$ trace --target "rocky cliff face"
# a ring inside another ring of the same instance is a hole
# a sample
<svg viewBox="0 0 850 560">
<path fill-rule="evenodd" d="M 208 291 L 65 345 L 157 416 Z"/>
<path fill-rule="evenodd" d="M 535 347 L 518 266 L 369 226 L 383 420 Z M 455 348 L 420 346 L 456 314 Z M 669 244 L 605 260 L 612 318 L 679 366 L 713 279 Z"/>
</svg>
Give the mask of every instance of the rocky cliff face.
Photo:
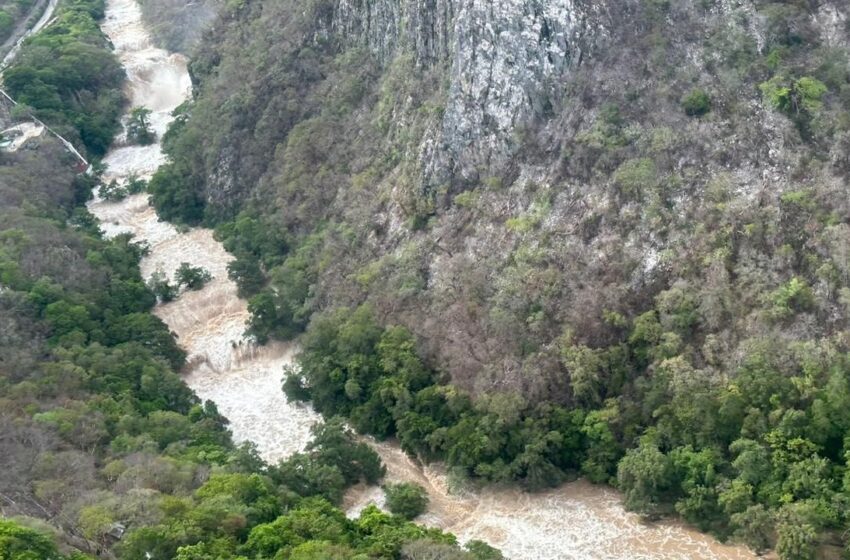
<svg viewBox="0 0 850 560">
<path fill-rule="evenodd" d="M 850 7 L 845 0 L 593 0 L 395 0 L 248 0 L 229 5 L 193 63 L 198 95 L 165 142 L 173 160 L 150 184 L 162 215 L 217 223 L 219 236 L 237 258 L 230 270 L 251 300 L 253 335 L 282 338 L 295 337 L 313 320 L 307 340 L 321 349 L 320 376 L 333 379 L 335 404 L 356 418 L 391 422 L 434 451 L 459 434 L 464 439 L 447 457 L 483 477 L 552 477 L 537 459 L 560 454 L 557 443 L 589 449 L 585 457 L 566 452 L 595 481 L 618 476 L 630 506 L 655 513 L 659 494 L 692 524 L 764 548 L 779 538 L 779 554 L 821 557 L 792 543 L 844 526 L 838 476 L 848 456 L 847 365 L 850 354 L 850 68 Z M 485 421 L 472 424 L 464 412 L 447 431 L 428 415 L 456 416 L 454 387 L 438 396 L 425 389 L 410 400 L 401 381 L 370 377 L 380 368 L 410 371 L 406 365 L 374 367 L 354 332 L 370 332 L 360 318 L 371 313 L 381 325 L 405 325 L 416 335 L 417 351 L 451 384 L 469 392 Z M 332 310 L 333 316 L 353 318 L 336 332 L 315 315 Z M 523 426 L 516 438 L 490 435 L 508 425 Z M 533 426 L 548 435 L 531 441 L 524 430 Z M 506 463 L 501 445 L 520 455 Z M 415 401 L 416 415 L 397 417 Z M 751 464 L 771 465 L 755 474 Z"/>
<path fill-rule="evenodd" d="M 443 70 L 447 99 L 443 117 L 427 135 L 427 144 L 423 145 L 424 187 L 433 187 L 453 181 L 473 182 L 505 171 L 516 148 L 515 132 L 551 115 L 554 98 L 560 96 L 564 81 L 570 70 L 580 63 L 584 52 L 604 41 L 611 22 L 605 2 L 562 0 L 527 1 L 523 0 L 436 0 L 357 2 L 343 0 L 327 13 L 329 23 L 321 32 L 341 38 L 343 44 L 365 46 L 385 65 L 404 52 L 413 56 L 418 66 L 440 66 Z"/>
<path fill-rule="evenodd" d="M 370 302 L 385 321 L 406 323 L 419 335 L 427 354 L 459 383 L 479 391 L 510 390 L 571 400 L 574 365 L 564 358 L 564 348 L 620 345 L 640 314 L 651 310 L 662 318 L 689 310 L 689 328 L 676 331 L 670 318 L 671 350 L 719 378 L 735 367 L 745 340 L 767 335 L 807 340 L 846 328 L 843 265 L 834 253 L 844 218 L 848 213 L 846 145 L 850 145 L 850 74 L 846 2 L 825 1 L 802 4 L 757 0 L 617 2 L 602 0 L 328 0 L 265 2 L 255 0 L 227 8 L 192 64 L 199 91 L 187 122 L 171 142 L 179 204 L 196 196 L 210 221 L 226 221 L 242 210 L 290 235 L 289 264 L 271 258 L 264 277 L 278 300 L 286 297 L 294 263 L 309 288 L 297 301 L 278 302 L 278 312 L 304 314 L 329 307 Z M 774 298 L 792 278 L 804 278 L 816 301 L 781 321 L 772 320 Z"/>
</svg>

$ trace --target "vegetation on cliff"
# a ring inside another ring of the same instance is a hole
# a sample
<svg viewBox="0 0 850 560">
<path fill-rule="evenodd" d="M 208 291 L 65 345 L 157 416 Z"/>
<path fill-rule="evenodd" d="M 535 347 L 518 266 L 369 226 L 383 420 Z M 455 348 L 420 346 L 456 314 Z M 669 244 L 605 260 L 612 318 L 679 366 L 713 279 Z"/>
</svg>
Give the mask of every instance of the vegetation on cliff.
<svg viewBox="0 0 850 560">
<path fill-rule="evenodd" d="M 110 553 L 124 559 L 290 558 L 399 559 L 405 546 L 413 546 L 423 554 L 434 547 L 459 560 L 488 558 L 459 548 L 453 536 L 417 526 L 373 508 L 350 520 L 338 509 L 344 489 L 361 481 L 375 484 L 385 473 L 377 455 L 338 421 L 331 420 L 316 429 L 308 450 L 276 465 L 266 465 L 250 445 L 234 446 L 224 419 L 211 402 L 201 403 L 177 375 L 186 357 L 164 324 L 150 312 L 157 299 L 141 279 L 138 262 L 145 249 L 123 236 L 104 241 L 94 221 L 82 206 L 96 179 L 73 174 L 71 157 L 53 140 L 43 137 L 39 149 L 4 155 L 0 163 L 0 333 L 3 349 L 0 371 L 0 513 L 13 520 L 0 520 L 0 556 L 16 560 L 51 558 L 74 560 Z M 181 267 L 180 281 L 190 287 L 203 280 L 204 270 Z"/>
<path fill-rule="evenodd" d="M 141 278 L 139 262 L 147 249 L 123 234 L 106 240 L 84 205 L 99 182 L 97 167 L 82 175 L 75 171 L 78 161 L 52 136 L 44 133 L 16 152 L 0 153 L 0 416 L 0 558 L 11 560 L 81 560 L 92 558 L 207 560 L 212 559 L 375 559 L 422 558 L 435 553 L 458 560 L 494 559 L 490 550 L 475 543 L 466 551 L 449 535 L 370 508 L 350 520 L 339 507 L 345 489 L 360 482 L 377 483 L 385 472 L 377 455 L 337 419 L 317 427 L 307 450 L 275 465 L 266 464 L 251 445 L 236 446 L 213 402 L 201 402 L 177 375 L 187 358 L 167 326 L 151 312 L 158 299 L 169 295 L 154 281 L 150 289 Z M 75 126 L 91 152 L 102 155 L 117 128 L 122 73 L 94 22 L 102 17 L 103 3 L 77 0 L 62 4 L 55 23 L 29 41 L 16 64 L 4 77 L 12 92 L 58 128 Z M 196 290 L 212 278 L 206 270 L 183 264 L 175 273 L 178 284 Z M 114 201 L 144 188 L 144 182 L 130 176 L 128 185 L 100 185 Z M 10 116 L 4 104 L 0 119 Z"/>
<path fill-rule="evenodd" d="M 357 430 L 396 438 L 421 458 L 446 460 L 460 475 L 522 481 L 532 487 L 553 484 L 574 472 L 621 487 L 631 508 L 651 516 L 676 512 L 700 528 L 762 548 L 775 547 L 784 558 L 808 558 L 846 534 L 850 427 L 847 341 L 850 293 L 847 148 L 850 131 L 847 13 L 842 2 L 599 2 L 580 7 L 579 29 L 561 30 L 557 2 L 544 2 L 540 35 L 515 33 L 524 2 L 507 2 L 488 12 L 442 9 L 454 3 L 440 0 L 437 9 L 420 13 L 412 1 L 393 12 L 380 2 L 358 8 L 346 2 L 256 3 L 228 7 L 191 65 L 198 91 L 165 142 L 172 161 L 153 182 L 155 200 L 163 217 L 217 226 L 217 235 L 237 257 L 230 272 L 252 304 L 251 332 L 259 339 L 294 337 L 308 325 L 300 371 L 287 385 L 290 395 L 310 398 L 323 413 L 347 415 Z M 514 63 L 536 49 L 565 64 L 530 76 Z"/>
<path fill-rule="evenodd" d="M 25 21 L 33 9 L 38 3 L 33 0 L 2 0 L 0 3 L 0 45 L 9 40 L 18 25 Z M 4 54 L 0 48 L 0 55 Z"/>
<path fill-rule="evenodd" d="M 18 111 L 30 111 L 75 144 L 84 146 L 91 156 L 103 156 L 119 128 L 119 119 L 124 102 L 122 91 L 124 72 L 113 52 L 108 40 L 98 26 L 98 21 L 104 17 L 105 0 L 76 0 L 60 2 L 54 22 L 41 32 L 27 40 L 11 67 L 4 74 L 4 87 L 21 105 Z"/>
</svg>

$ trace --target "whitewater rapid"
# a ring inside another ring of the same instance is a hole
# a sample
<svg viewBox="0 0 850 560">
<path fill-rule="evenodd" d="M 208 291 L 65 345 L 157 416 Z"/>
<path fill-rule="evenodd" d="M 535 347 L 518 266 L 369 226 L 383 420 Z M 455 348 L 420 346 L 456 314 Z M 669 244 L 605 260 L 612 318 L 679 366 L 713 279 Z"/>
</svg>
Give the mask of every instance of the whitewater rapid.
<svg viewBox="0 0 850 560">
<path fill-rule="evenodd" d="M 155 313 L 167 323 L 189 355 L 184 379 L 200 398 L 214 401 L 229 421 L 236 442 L 253 441 L 264 458 L 272 463 L 303 449 L 309 441 L 311 426 L 320 419 L 310 407 L 288 402 L 280 389 L 284 367 L 293 364 L 294 346 L 277 343 L 260 348 L 242 337 L 248 315 L 246 302 L 238 298 L 236 286 L 227 277 L 226 266 L 232 259 L 208 230 L 200 228 L 184 231 L 159 220 L 144 194 L 113 203 L 96 198 L 88 205 L 107 236 L 129 232 L 151 249 L 140 265 L 145 279 L 158 270 L 171 276 L 182 261 L 208 269 L 214 278 L 203 290 L 183 293 L 176 301 L 158 306 Z M 418 521 L 455 533 L 461 541 L 482 539 L 498 547 L 513 560 L 602 560 L 673 559 L 742 560 L 756 557 L 744 548 L 724 546 L 713 539 L 675 523 L 643 524 L 640 518 L 624 511 L 620 497 L 615 491 L 583 482 L 570 483 L 544 493 L 528 494 L 513 488 L 489 488 L 479 491 L 450 492 L 447 474 L 439 466 L 421 467 L 390 443 L 374 444 L 388 468 L 388 479 L 414 481 L 427 488 L 431 501 L 428 512 Z M 151 122 L 159 137 L 166 129 L 173 111 L 192 94 L 186 58 L 154 47 L 134 0 L 108 0 L 107 14 L 103 26 L 128 74 L 127 94 L 133 107 L 144 106 L 152 110 Z M 125 181 L 132 175 L 147 179 L 165 160 L 158 143 L 147 147 L 127 146 L 121 135 L 105 159 L 108 169 L 105 180 Z M 353 516 L 370 502 L 382 503 L 380 488 L 357 487 L 347 494 L 345 506 Z"/>
<path fill-rule="evenodd" d="M 189 356 L 185 380 L 201 399 L 214 401 L 229 420 L 236 441 L 254 441 L 267 460 L 275 461 L 304 449 L 310 437 L 310 428 L 320 417 L 308 406 L 289 404 L 281 393 L 283 367 L 292 363 L 293 347 L 278 343 L 260 347 L 244 339 L 243 334 L 248 316 L 247 303 L 238 297 L 236 285 L 227 277 L 227 264 L 233 259 L 214 238 L 210 230 L 200 228 L 184 231 L 159 220 L 145 195 L 136 195 L 116 203 L 106 202 L 97 197 L 89 206 L 107 237 L 129 232 L 149 246 L 151 253 L 141 261 L 142 276 L 146 279 L 159 270 L 171 278 L 182 262 L 206 268 L 214 278 L 203 290 L 185 292 L 175 301 L 157 307 L 156 314 L 165 321 Z M 128 77 L 126 94 L 132 107 L 142 106 L 152 110 L 150 121 L 159 139 L 165 132 L 175 109 L 190 97 L 191 87 L 186 58 L 155 47 L 142 23 L 140 9 L 134 0 L 109 0 L 102 28 L 112 42 Z M 104 160 L 107 167 L 105 182 L 115 179 L 122 182 L 132 175 L 148 179 L 165 160 L 159 142 L 146 146 L 128 146 L 122 133 Z"/>
</svg>

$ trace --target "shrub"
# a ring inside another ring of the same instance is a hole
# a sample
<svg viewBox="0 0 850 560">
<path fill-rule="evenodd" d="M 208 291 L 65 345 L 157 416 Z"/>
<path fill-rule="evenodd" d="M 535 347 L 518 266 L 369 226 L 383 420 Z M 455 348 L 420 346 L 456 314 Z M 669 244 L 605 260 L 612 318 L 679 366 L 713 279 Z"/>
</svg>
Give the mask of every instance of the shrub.
<svg viewBox="0 0 850 560">
<path fill-rule="evenodd" d="M 383 489 L 385 493 L 387 507 L 394 515 L 398 515 L 406 519 L 411 520 L 419 516 L 427 509 L 428 501 L 428 497 L 424 488 L 418 484 L 410 483 L 384 484 Z"/>
<path fill-rule="evenodd" d="M 153 143 L 156 137 L 150 126 L 149 118 L 151 113 L 149 109 L 142 107 L 132 109 L 126 128 L 128 141 L 134 144 L 145 145 L 149 145 Z"/>
<path fill-rule="evenodd" d="M 118 184 L 117 180 L 114 179 L 107 184 L 102 185 L 100 188 L 100 197 L 107 201 L 114 202 L 123 200 L 128 196 L 128 192 L 126 188 Z"/>
<path fill-rule="evenodd" d="M 827 87 L 823 82 L 811 77 L 803 77 L 796 80 L 787 80 L 779 76 L 775 77 L 759 86 L 766 101 L 773 108 L 789 115 L 798 115 L 803 112 L 810 113 L 817 111 L 822 105 L 822 97 L 827 93 Z"/>
<path fill-rule="evenodd" d="M 3 10 L 0 10 L 0 40 L 7 38 L 11 33 L 14 27 L 14 20 L 10 14 Z"/>
<path fill-rule="evenodd" d="M 479 540 L 470 540 L 465 546 L 466 550 L 477 560 L 504 560 L 504 555 L 497 549 L 496 549 L 484 542 Z"/>
<path fill-rule="evenodd" d="M 807 560 L 815 557 L 815 549 L 817 541 L 817 531 L 811 524 L 802 522 L 783 522 L 777 529 L 777 539 L 776 550 L 780 557 L 789 560 Z"/>
<path fill-rule="evenodd" d="M 183 262 L 175 272 L 175 276 L 178 286 L 185 286 L 191 290 L 200 290 L 213 278 L 208 271 L 201 267 L 193 267 L 188 263 Z"/>
<path fill-rule="evenodd" d="M 465 191 L 465 192 L 458 194 L 454 199 L 455 204 L 463 208 L 469 208 L 474 207 L 478 199 L 478 193 L 475 191 Z"/>
<path fill-rule="evenodd" d="M 639 196 L 647 189 L 653 189 L 657 184 L 657 169 L 653 160 L 648 158 L 642 158 L 629 160 L 620 165 L 615 172 L 613 179 L 615 184 L 623 194 L 635 197 Z"/>
<path fill-rule="evenodd" d="M 685 112 L 689 116 L 702 116 L 708 113 L 711 109 L 711 99 L 708 93 L 701 89 L 694 89 L 684 96 L 681 101 L 682 106 Z"/>
<path fill-rule="evenodd" d="M 129 195 L 139 194 L 146 191 L 147 187 L 147 181 L 138 177 L 137 175 L 131 174 L 128 178 L 125 187 L 126 190 Z"/>
<path fill-rule="evenodd" d="M 161 271 L 156 271 L 151 276 L 147 283 L 148 288 L 151 290 L 160 302 L 169 302 L 174 300 L 177 295 L 177 288 L 170 284 L 166 275 Z"/>
<path fill-rule="evenodd" d="M 46 535 L 31 529 L 24 527 L 13 521 L 0 519 L 0 558 L 14 560 L 35 560 L 39 558 L 64 558 L 59 555 L 55 544 L 51 538 Z"/>
<path fill-rule="evenodd" d="M 785 319 L 791 317 L 795 312 L 808 311 L 814 304 L 814 296 L 812 290 L 805 281 L 795 276 L 786 284 L 780 287 L 770 294 L 771 310 L 771 315 L 776 319 Z"/>
</svg>

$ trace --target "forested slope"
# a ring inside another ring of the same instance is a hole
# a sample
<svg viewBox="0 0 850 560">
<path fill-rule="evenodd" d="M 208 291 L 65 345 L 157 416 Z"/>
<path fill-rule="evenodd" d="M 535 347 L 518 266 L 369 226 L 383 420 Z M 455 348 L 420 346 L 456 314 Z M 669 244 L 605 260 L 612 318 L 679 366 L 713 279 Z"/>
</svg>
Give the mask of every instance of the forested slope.
<svg viewBox="0 0 850 560">
<path fill-rule="evenodd" d="M 19 116 L 34 115 L 52 127 L 81 151 L 93 157 L 103 157 L 120 126 L 119 120 L 125 100 L 121 89 L 125 75 L 98 23 L 104 16 L 105 4 L 103 0 L 61 1 L 56 10 L 54 22 L 39 33 L 27 39 L 13 62 L 3 75 L 3 87 L 20 105 L 15 109 Z"/>
<path fill-rule="evenodd" d="M 211 402 L 201 402 L 178 376 L 186 356 L 165 324 L 151 312 L 158 299 L 140 275 L 139 262 L 147 249 L 123 235 L 106 240 L 84 205 L 99 182 L 97 169 L 78 174 L 78 159 L 45 132 L 27 140 L 16 152 L 0 150 L 0 497 L 0 557 L 4 560 L 82 560 L 92 558 L 207 560 L 214 559 L 382 559 L 444 557 L 462 560 L 498 560 L 502 555 L 481 542 L 462 549 L 454 537 L 369 508 L 351 520 L 339 509 L 345 489 L 360 482 L 377 483 L 385 472 L 378 456 L 337 419 L 318 426 L 307 449 L 274 466 L 265 464 L 251 445 L 234 446 L 226 421 Z M 121 70 L 97 26 L 105 4 L 96 0 L 70 0 L 60 5 L 56 23 L 29 41 L 19 60 L 6 76 L 7 84 L 50 122 L 79 133 L 93 154 L 106 151 L 120 111 Z M 4 130 L 28 113 L 27 107 L 8 108 L 2 99 L 0 130 Z M 88 74 L 100 65 L 111 70 L 105 76 Z"/>
<path fill-rule="evenodd" d="M 190 53 L 198 44 L 203 33 L 212 23 L 221 4 L 221 0 L 140 0 L 143 18 L 154 39 L 161 47 L 172 51 Z"/>
<path fill-rule="evenodd" d="M 0 514 L 13 520 L 0 520 L 0 557 L 12 560 L 56 558 L 57 547 L 75 560 L 83 558 L 77 551 L 106 558 L 199 560 L 213 558 L 396 558 L 439 553 L 463 560 L 499 558 L 497 553 L 480 543 L 475 554 L 459 549 L 453 536 L 422 528 L 371 508 L 351 521 L 337 508 L 345 488 L 360 481 L 377 482 L 384 473 L 378 456 L 364 444 L 357 442 L 338 420 L 319 427 L 307 451 L 277 465 L 265 465 L 251 446 L 236 447 L 213 403 L 200 403 L 177 374 L 186 356 L 164 324 L 150 312 L 157 299 L 141 279 L 138 262 L 145 249 L 122 236 L 106 241 L 83 205 L 97 179 L 73 171 L 77 160 L 46 134 L 15 153 L 0 152 L 0 401 Z"/>
<path fill-rule="evenodd" d="M 22 25 L 33 24 L 41 14 L 41 12 L 47 4 L 45 1 L 27 0 L 3 0 L 0 4 L 0 55 L 5 55 L 6 47 L 13 43 L 17 35 L 15 32 L 20 29 Z"/>
<path fill-rule="evenodd" d="M 211 225 L 238 259 L 230 272 L 251 300 L 256 338 L 295 337 L 308 326 L 300 375 L 288 382 L 291 394 L 312 399 L 323 412 L 348 414 L 360 430 L 399 437 L 411 453 L 447 460 L 459 473 L 540 486 L 576 472 L 621 486 L 630 507 L 651 515 L 677 512 L 697 526 L 760 548 L 777 546 L 783 558 L 810 558 L 821 543 L 839 544 L 847 526 L 849 400 L 847 343 L 850 284 L 847 150 L 850 133 L 847 3 L 837 1 L 520 1 L 510 2 L 293 0 L 228 3 L 191 65 L 198 92 L 164 142 L 172 160 L 150 184 L 161 217 Z M 403 360 L 383 347 L 384 338 L 408 341 Z"/>
</svg>

